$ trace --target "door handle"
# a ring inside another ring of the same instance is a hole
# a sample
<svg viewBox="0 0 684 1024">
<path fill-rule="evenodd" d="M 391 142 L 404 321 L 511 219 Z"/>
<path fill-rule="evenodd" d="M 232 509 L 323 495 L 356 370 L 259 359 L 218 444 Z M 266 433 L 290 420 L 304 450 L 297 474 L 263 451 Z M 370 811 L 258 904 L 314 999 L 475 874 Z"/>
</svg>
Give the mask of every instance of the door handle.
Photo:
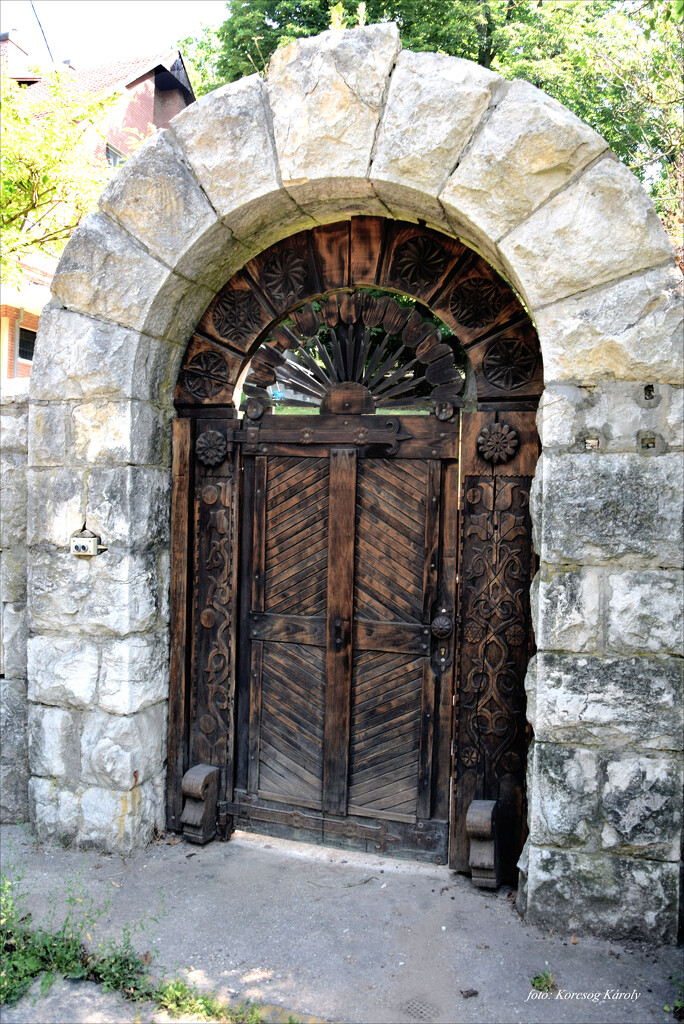
<svg viewBox="0 0 684 1024">
<path fill-rule="evenodd" d="M 434 618 L 430 626 L 432 634 L 436 638 L 441 639 L 445 639 L 451 636 L 453 629 L 453 621 L 448 615 L 440 614 Z"/>
</svg>

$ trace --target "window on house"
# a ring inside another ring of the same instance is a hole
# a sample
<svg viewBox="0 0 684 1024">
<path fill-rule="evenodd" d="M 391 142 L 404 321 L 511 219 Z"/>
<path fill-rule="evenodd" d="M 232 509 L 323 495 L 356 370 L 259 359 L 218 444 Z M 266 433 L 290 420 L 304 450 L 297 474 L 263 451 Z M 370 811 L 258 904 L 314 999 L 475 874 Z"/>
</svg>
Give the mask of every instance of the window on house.
<svg viewBox="0 0 684 1024">
<path fill-rule="evenodd" d="M 18 355 L 19 359 L 26 361 L 33 361 L 36 335 L 36 332 L 24 328 L 20 328 L 19 335 L 19 346 Z"/>
<path fill-rule="evenodd" d="M 106 158 L 107 162 L 110 167 L 117 167 L 126 160 L 123 154 L 108 143 L 106 145 Z"/>
</svg>

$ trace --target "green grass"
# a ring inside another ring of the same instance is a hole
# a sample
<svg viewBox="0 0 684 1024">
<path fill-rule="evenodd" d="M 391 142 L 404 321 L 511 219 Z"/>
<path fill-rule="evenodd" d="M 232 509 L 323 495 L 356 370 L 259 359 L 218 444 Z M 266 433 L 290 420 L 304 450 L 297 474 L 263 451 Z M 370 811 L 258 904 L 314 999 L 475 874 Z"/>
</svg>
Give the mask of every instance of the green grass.
<svg viewBox="0 0 684 1024">
<path fill-rule="evenodd" d="M 550 971 L 542 971 L 531 979 L 532 987 L 539 991 L 548 992 L 556 987 L 554 978 Z"/>
<path fill-rule="evenodd" d="M 119 992 L 128 1000 L 153 1002 L 172 1016 L 190 1015 L 200 1021 L 217 1021 L 229 1024 L 260 1024 L 261 1015 L 257 1005 L 249 1004 L 234 1007 L 222 1002 L 212 993 L 202 993 L 179 977 L 157 981 L 150 974 L 151 956 L 149 952 L 140 955 L 133 946 L 133 929 L 126 924 L 120 940 L 102 940 L 94 952 L 87 948 L 84 940 L 92 941 L 91 933 L 99 920 L 107 911 L 109 903 L 98 908 L 77 880 L 67 886 L 65 897 L 67 912 L 61 927 L 54 929 L 49 921 L 47 926 L 32 927 L 30 914 L 22 912 L 26 894 L 19 891 L 18 880 L 2 875 L 0 879 L 0 1006 L 16 1003 L 28 990 L 35 978 L 41 976 L 41 994 L 47 994 L 56 975 L 100 983 L 106 991 Z"/>
</svg>

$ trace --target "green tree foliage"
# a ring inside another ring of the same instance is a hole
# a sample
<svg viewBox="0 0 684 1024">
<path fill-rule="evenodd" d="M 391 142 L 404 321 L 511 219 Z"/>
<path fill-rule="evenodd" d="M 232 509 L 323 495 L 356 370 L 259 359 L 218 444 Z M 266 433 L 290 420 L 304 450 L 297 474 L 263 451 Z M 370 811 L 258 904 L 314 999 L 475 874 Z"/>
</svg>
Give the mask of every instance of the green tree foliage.
<svg viewBox="0 0 684 1024">
<path fill-rule="evenodd" d="M 228 0 L 229 17 L 212 38 L 205 32 L 202 59 L 215 69 L 211 80 L 218 85 L 255 72 L 264 73 L 272 51 L 296 38 L 316 34 L 337 23 L 350 28 L 361 21 L 371 22 L 397 21 L 405 49 L 442 52 L 475 61 L 509 79 L 523 78 L 557 99 L 606 138 L 613 150 L 649 188 L 674 244 L 681 250 L 682 146 L 682 100 L 681 67 L 684 32 L 684 0 L 404 0 L 326 0 Z"/>
<path fill-rule="evenodd" d="M 98 130 L 114 98 L 84 96 L 74 92 L 67 74 L 55 73 L 43 80 L 42 86 L 21 87 L 6 77 L 2 84 L 2 173 L 1 178 L 2 276 L 6 283 L 19 283 L 22 274 L 18 261 L 37 253 L 57 258 L 82 216 L 93 209 L 110 173 L 103 158 L 96 158 L 93 151 L 98 138 Z"/>
</svg>

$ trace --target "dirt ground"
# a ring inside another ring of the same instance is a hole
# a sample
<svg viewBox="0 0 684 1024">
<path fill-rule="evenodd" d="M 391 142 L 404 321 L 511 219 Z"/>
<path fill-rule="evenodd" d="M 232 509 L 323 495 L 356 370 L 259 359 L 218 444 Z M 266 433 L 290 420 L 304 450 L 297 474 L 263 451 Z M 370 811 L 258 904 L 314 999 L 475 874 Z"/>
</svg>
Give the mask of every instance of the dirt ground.
<svg viewBox="0 0 684 1024">
<path fill-rule="evenodd" d="M 0 834 L 2 868 L 19 873 L 35 920 L 46 917 L 51 904 L 63 913 L 65 885 L 77 878 L 98 904 L 111 903 L 92 938 L 119 937 L 124 923 L 138 928 L 134 941 L 140 952 L 151 950 L 157 970 L 186 972 L 190 980 L 230 1001 L 249 999 L 285 1008 L 299 1020 L 312 1016 L 329 1021 L 377 1024 L 523 1022 L 546 1024 L 673 1021 L 663 1006 L 674 1001 L 684 970 L 681 948 L 617 944 L 559 931 L 547 933 L 526 925 L 517 914 L 509 888 L 492 893 L 475 889 L 469 880 L 446 869 L 238 833 L 228 842 L 199 847 L 169 838 L 126 859 L 38 844 L 23 826 L 5 826 Z M 0 1011 L 2 1024 L 104 1024 L 167 1019 L 85 983 L 61 982 L 42 1000 L 32 993 L 13 1008 Z M 531 987 L 531 977 L 550 970 L 558 987 L 544 998 Z"/>
</svg>

